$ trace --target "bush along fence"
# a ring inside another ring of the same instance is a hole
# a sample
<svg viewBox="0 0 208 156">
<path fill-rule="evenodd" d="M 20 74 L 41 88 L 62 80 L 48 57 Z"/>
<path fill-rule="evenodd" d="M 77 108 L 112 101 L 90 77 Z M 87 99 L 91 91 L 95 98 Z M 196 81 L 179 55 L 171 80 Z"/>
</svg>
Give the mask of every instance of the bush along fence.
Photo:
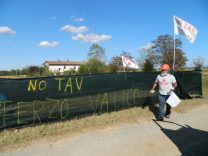
<svg viewBox="0 0 208 156">
<path fill-rule="evenodd" d="M 135 73 L 121 73 L 109 74 L 87 75 L 61 76 L 18 79 L 0 79 L 0 130 L 11 127 L 19 127 L 25 125 L 37 124 L 45 122 L 70 119 L 74 117 L 88 114 L 109 112 L 132 106 L 142 106 L 151 102 L 156 102 L 157 98 L 156 94 L 150 96 L 148 92 L 158 73 L 156 72 L 148 73 L 139 72 Z M 177 92 L 180 98 L 190 98 L 193 96 L 202 96 L 202 89 L 201 72 L 176 72 L 175 75 L 179 84 Z"/>
</svg>

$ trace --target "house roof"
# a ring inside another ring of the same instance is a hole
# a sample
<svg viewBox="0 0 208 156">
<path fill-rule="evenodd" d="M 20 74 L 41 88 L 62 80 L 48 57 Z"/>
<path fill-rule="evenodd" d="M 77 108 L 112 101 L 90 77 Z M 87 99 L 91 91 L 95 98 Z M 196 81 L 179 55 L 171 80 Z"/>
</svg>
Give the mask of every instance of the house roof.
<svg viewBox="0 0 208 156">
<path fill-rule="evenodd" d="M 84 62 L 74 61 L 46 61 L 45 64 L 47 63 L 49 65 L 79 65 L 84 64 Z"/>
</svg>

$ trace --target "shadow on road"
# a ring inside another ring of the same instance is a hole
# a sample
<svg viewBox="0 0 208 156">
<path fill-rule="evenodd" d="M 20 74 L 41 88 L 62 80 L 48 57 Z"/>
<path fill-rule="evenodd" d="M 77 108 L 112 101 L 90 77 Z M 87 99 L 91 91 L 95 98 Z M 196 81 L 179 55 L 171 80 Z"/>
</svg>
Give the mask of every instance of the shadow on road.
<svg viewBox="0 0 208 156">
<path fill-rule="evenodd" d="M 158 103 L 154 102 L 156 100 L 153 101 L 151 97 L 149 96 L 147 96 L 147 98 L 146 96 L 142 105 L 143 110 L 147 105 L 149 107 L 150 113 L 151 111 L 154 115 L 156 119 L 157 118 L 159 110 L 158 106 L 155 105 Z"/>
<path fill-rule="evenodd" d="M 171 123 L 179 126 L 182 128 L 175 130 L 167 129 L 162 127 L 159 123 L 163 123 L 153 119 L 154 122 L 160 127 L 162 132 L 176 145 L 183 156 L 208 156 L 208 132 L 203 130 L 195 129 L 187 125 L 186 126 L 186 127 L 176 123 L 167 121 L 162 121 L 164 122 Z"/>
</svg>

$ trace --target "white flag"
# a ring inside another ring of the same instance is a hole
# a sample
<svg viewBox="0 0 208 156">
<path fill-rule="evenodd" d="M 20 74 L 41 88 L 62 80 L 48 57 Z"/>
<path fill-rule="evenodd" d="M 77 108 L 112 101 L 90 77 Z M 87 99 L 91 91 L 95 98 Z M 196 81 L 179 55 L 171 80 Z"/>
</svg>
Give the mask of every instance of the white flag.
<svg viewBox="0 0 208 156">
<path fill-rule="evenodd" d="M 126 57 L 122 56 L 121 55 L 122 59 L 123 67 L 126 67 L 132 69 L 139 69 L 139 66 L 133 61 Z"/>
<path fill-rule="evenodd" d="M 180 35 L 185 35 L 188 40 L 192 43 L 193 43 L 197 35 L 197 31 L 198 31 L 194 26 L 183 20 L 175 16 L 174 17 L 174 33 L 177 35 L 182 34 Z"/>
</svg>

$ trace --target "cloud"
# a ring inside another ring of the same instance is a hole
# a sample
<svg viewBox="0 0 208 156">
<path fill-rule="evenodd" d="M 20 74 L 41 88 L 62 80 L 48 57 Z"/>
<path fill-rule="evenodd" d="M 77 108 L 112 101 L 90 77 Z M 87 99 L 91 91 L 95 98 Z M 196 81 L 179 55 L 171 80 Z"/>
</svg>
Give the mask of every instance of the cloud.
<svg viewBox="0 0 208 156">
<path fill-rule="evenodd" d="M 85 35 L 81 34 L 76 34 L 78 35 L 72 36 L 72 40 L 80 41 L 85 42 L 97 43 L 107 41 L 111 39 L 113 37 L 109 35 L 106 35 L 102 34 L 104 35 L 90 34 Z"/>
<path fill-rule="evenodd" d="M 66 25 L 62 27 L 61 26 L 60 31 L 64 31 L 74 33 L 83 33 L 89 30 L 88 29 L 86 26 L 81 26 L 77 27 L 69 25 Z"/>
<path fill-rule="evenodd" d="M 14 35 L 17 33 L 15 31 L 10 28 L 6 26 L 4 27 L 0 27 L 0 36 L 1 34 L 6 35 Z"/>
<path fill-rule="evenodd" d="M 52 16 L 51 18 L 52 20 L 56 20 L 58 18 L 56 16 Z"/>
<path fill-rule="evenodd" d="M 74 21 L 77 22 L 84 22 L 85 20 L 85 19 L 81 17 L 78 17 L 74 18 Z"/>
<path fill-rule="evenodd" d="M 53 42 L 45 41 L 41 41 L 39 44 L 40 47 L 47 48 L 53 48 L 58 46 L 59 44 L 59 42 Z"/>
</svg>

